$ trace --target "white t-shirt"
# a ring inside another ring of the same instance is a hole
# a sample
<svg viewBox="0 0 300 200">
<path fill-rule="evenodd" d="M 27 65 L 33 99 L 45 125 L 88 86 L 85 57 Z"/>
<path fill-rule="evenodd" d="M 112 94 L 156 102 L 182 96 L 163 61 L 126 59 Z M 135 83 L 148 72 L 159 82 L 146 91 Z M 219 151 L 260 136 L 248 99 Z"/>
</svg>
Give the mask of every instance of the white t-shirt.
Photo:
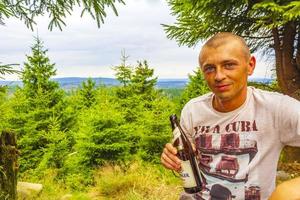
<svg viewBox="0 0 300 200">
<path fill-rule="evenodd" d="M 275 181 L 277 164 L 281 150 L 285 145 L 296 146 L 300 146 L 300 102 L 288 96 L 277 93 L 260 90 L 252 87 L 248 87 L 247 98 L 244 104 L 235 110 L 227 113 L 222 113 L 215 110 L 212 105 L 213 94 L 211 93 L 195 98 L 189 101 L 182 110 L 181 119 L 181 124 L 183 128 L 195 144 L 200 156 L 199 166 L 202 172 L 203 190 L 199 193 L 192 195 L 183 194 L 182 199 L 186 199 L 186 197 L 193 197 L 193 199 L 212 199 L 259 200 L 267 200 L 275 187 Z"/>
</svg>

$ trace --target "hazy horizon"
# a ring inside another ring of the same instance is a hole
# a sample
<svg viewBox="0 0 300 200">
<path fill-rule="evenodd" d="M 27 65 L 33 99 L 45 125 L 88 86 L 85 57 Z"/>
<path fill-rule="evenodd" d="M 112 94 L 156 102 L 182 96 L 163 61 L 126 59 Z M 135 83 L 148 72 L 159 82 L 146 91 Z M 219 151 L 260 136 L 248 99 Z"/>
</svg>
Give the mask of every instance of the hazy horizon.
<svg viewBox="0 0 300 200">
<path fill-rule="evenodd" d="M 67 78 L 73 79 L 71 78 L 76 79 L 86 79 L 90 78 L 95 79 L 99 78 L 106 79 L 113 79 L 117 80 L 116 79 L 115 77 L 75 77 L 71 76 L 73 77 L 54 77 L 50 79 L 69 79 Z M 190 79 L 188 77 L 176 78 L 159 78 L 158 76 L 158 80 L 186 80 Z M 251 77 L 251 75 L 248 79 L 249 80 L 267 79 L 266 80 L 274 79 L 275 78 L 267 77 Z M 19 79 L 15 80 L 4 79 L 0 79 L 0 82 L 4 81 L 4 82 L 21 81 L 23 80 Z"/>
</svg>

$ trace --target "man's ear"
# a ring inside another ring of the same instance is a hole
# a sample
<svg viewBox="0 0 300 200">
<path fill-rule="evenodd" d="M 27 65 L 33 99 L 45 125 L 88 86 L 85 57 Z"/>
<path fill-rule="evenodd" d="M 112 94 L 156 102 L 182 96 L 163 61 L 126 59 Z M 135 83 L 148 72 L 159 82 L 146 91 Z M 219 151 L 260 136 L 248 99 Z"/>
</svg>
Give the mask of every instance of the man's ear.
<svg viewBox="0 0 300 200">
<path fill-rule="evenodd" d="M 253 56 L 251 56 L 249 60 L 248 67 L 248 74 L 249 76 L 253 74 L 256 64 L 256 58 Z"/>
</svg>

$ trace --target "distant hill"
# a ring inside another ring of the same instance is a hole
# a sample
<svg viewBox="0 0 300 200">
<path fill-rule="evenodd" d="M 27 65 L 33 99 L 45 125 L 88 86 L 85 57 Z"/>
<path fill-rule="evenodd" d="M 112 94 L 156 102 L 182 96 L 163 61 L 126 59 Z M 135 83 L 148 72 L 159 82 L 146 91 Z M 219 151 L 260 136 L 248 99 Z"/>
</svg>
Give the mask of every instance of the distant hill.
<svg viewBox="0 0 300 200">
<path fill-rule="evenodd" d="M 65 77 L 63 78 L 54 78 L 53 80 L 58 82 L 62 88 L 68 90 L 74 88 L 76 88 L 82 84 L 82 82 L 86 81 L 88 78 L 80 77 Z M 184 88 L 188 81 L 188 79 L 158 79 L 157 86 L 157 88 Z M 96 83 L 98 85 L 115 86 L 120 84 L 119 81 L 113 78 L 108 78 L 98 77 L 96 78 L 92 78 Z M 0 81 L 0 85 L 17 86 L 15 85 L 21 86 L 23 82 L 19 81 Z M 264 83 L 269 83 L 273 80 L 269 78 L 251 78 L 249 81 Z"/>
</svg>

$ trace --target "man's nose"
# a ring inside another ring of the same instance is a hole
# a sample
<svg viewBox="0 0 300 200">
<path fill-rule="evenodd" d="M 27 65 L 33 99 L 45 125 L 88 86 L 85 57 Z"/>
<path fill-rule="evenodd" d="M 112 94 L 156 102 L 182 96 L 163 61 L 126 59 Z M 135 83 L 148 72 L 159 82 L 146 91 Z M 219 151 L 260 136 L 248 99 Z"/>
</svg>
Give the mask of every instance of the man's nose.
<svg viewBox="0 0 300 200">
<path fill-rule="evenodd" d="M 223 80 L 223 78 L 224 80 L 226 76 L 222 69 L 217 69 L 216 72 L 215 77 L 215 81 L 219 82 Z"/>
</svg>

